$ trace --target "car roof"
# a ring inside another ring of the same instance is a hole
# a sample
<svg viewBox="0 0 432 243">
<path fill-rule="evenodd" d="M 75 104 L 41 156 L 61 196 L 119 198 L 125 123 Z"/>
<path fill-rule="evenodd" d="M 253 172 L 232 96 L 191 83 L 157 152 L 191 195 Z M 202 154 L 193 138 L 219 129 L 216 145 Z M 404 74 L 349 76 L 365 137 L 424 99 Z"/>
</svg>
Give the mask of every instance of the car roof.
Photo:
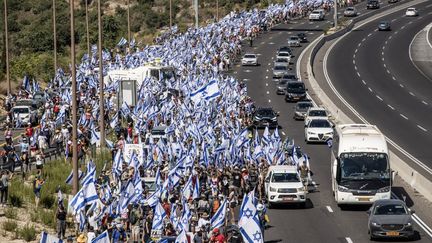
<svg viewBox="0 0 432 243">
<path fill-rule="evenodd" d="M 270 171 L 275 172 L 288 172 L 297 173 L 297 166 L 283 165 L 273 165 L 275 166 L 270 166 L 268 170 L 270 173 Z"/>
<path fill-rule="evenodd" d="M 322 110 L 327 111 L 325 108 L 321 107 L 312 107 L 308 110 Z"/>
<path fill-rule="evenodd" d="M 397 199 L 379 199 L 381 200 L 376 200 L 374 204 L 377 205 L 382 205 L 399 204 L 406 205 L 404 201 Z"/>
<path fill-rule="evenodd" d="M 252 53 L 248 53 L 244 54 L 244 56 L 248 55 L 252 55 L 256 56 L 256 54 Z"/>
</svg>

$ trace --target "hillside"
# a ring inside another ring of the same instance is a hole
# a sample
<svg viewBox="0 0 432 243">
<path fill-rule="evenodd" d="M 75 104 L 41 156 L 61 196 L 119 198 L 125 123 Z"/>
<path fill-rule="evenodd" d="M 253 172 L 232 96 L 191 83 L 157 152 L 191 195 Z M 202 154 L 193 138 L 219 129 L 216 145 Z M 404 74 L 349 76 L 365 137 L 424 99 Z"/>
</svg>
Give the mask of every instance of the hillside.
<svg viewBox="0 0 432 243">
<path fill-rule="evenodd" d="M 8 0 L 9 51 L 12 86 L 20 85 L 23 76 L 28 75 L 42 82 L 50 80 L 54 72 L 53 61 L 52 0 Z M 153 38 L 163 29 L 169 26 L 169 0 L 130 0 L 131 31 L 137 43 L 143 45 L 152 43 Z M 104 48 L 113 49 L 121 37 L 127 37 L 127 0 L 102 0 L 103 16 L 103 24 Z M 69 63 L 70 43 L 70 28 L 69 5 L 68 0 L 57 0 L 57 38 L 58 60 L 60 66 L 66 69 Z M 178 25 L 181 31 L 194 24 L 194 13 L 191 0 L 172 0 L 173 24 Z M 75 0 L 75 13 L 77 53 L 77 58 L 81 58 L 86 51 L 85 0 Z M 223 17 L 232 10 L 266 6 L 270 0 L 219 0 L 219 17 Z M 200 0 L 199 13 L 201 25 L 213 21 L 216 17 L 216 0 Z M 89 38 L 91 43 L 97 43 L 97 0 L 87 0 L 89 5 Z M 2 43 L 1 47 L 0 72 L 0 93 L 5 94 L 6 90 L 5 74 L 6 70 L 5 59 L 4 16 L 0 21 Z"/>
</svg>

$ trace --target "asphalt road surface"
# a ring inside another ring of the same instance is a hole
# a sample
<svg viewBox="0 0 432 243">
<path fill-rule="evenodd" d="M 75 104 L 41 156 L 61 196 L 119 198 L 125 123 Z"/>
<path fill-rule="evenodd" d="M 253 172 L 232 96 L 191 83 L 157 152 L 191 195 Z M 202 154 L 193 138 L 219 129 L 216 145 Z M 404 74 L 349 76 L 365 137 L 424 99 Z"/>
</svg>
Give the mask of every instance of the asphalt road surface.
<svg viewBox="0 0 432 243">
<path fill-rule="evenodd" d="M 271 227 L 265 232 L 265 242 L 306 242 L 310 243 L 317 242 L 349 242 L 369 242 L 367 231 L 367 216 L 365 212 L 367 207 L 357 207 L 343 211 L 338 208 L 332 196 L 330 180 L 330 151 L 326 145 L 305 145 L 304 140 L 303 122 L 292 120 L 294 103 L 286 103 L 283 96 L 276 95 L 276 87 L 272 80 L 272 71 L 274 58 L 279 47 L 287 44 L 286 40 L 289 36 L 302 32 L 306 32 L 310 42 L 321 34 L 324 27 L 329 25 L 331 21 L 315 22 L 310 22 L 306 20 L 300 20 L 279 26 L 255 40 L 252 48 L 247 47 L 244 52 L 253 52 L 259 55 L 260 66 L 254 67 L 236 67 L 233 72 L 236 77 L 248 85 L 248 93 L 256 103 L 257 107 L 271 107 L 275 110 L 280 112 L 279 123 L 281 127 L 280 132 L 282 137 L 288 136 L 295 139 L 296 145 L 300 145 L 304 151 L 311 157 L 311 168 L 314 172 L 314 180 L 318 185 L 318 191 L 309 194 L 309 200 L 305 209 L 294 206 L 283 206 L 269 210 L 270 222 Z M 301 52 L 307 44 L 303 44 L 302 48 L 293 48 L 295 57 L 291 62 L 295 63 Z M 421 230 L 419 234 L 421 239 L 417 242 L 431 242 Z M 364 2 L 356 8 L 364 10 Z M 292 71 L 295 73 L 295 65 Z"/>
<path fill-rule="evenodd" d="M 429 147 L 432 143 L 432 98 L 431 94 L 432 88 L 432 83 L 415 68 L 409 57 L 409 45 L 416 34 L 427 25 L 432 22 L 432 4 L 428 1 L 415 6 L 419 11 L 420 17 L 404 17 L 405 9 L 383 17 L 363 26 L 359 29 L 352 32 L 339 42 L 329 54 L 328 59 L 327 69 L 334 86 L 349 103 L 372 124 L 376 124 L 387 136 L 415 157 L 432 169 L 432 151 Z M 377 23 L 383 19 L 391 22 L 392 31 L 377 31 Z"/>
</svg>

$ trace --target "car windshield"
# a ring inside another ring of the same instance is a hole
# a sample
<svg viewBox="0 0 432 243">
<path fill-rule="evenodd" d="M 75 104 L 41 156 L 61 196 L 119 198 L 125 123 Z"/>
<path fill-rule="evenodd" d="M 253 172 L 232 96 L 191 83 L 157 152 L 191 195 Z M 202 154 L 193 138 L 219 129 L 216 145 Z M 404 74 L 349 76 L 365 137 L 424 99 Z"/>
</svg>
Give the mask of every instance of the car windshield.
<svg viewBox="0 0 432 243">
<path fill-rule="evenodd" d="M 300 89 L 304 89 L 304 84 L 302 83 L 288 83 L 288 89 L 296 89 L 296 90 Z"/>
<path fill-rule="evenodd" d="M 406 209 L 403 205 L 397 204 L 390 204 L 386 205 L 380 205 L 376 206 L 374 215 L 405 215 L 407 214 L 407 210 Z"/>
<path fill-rule="evenodd" d="M 297 41 L 298 39 L 298 37 L 296 36 L 291 36 L 293 37 L 289 37 L 289 40 Z"/>
<path fill-rule="evenodd" d="M 274 70 L 287 70 L 287 67 L 285 66 L 275 66 Z"/>
<path fill-rule="evenodd" d="M 273 110 L 269 109 L 262 109 L 257 111 L 257 115 L 262 116 L 271 117 L 269 116 L 274 116 L 274 114 Z"/>
<path fill-rule="evenodd" d="M 381 22 L 380 21 L 380 25 L 387 25 L 389 23 L 387 22 L 383 22 L 385 21 Z"/>
<path fill-rule="evenodd" d="M 247 54 L 243 57 L 248 58 L 256 58 L 256 56 L 252 54 Z"/>
<path fill-rule="evenodd" d="M 27 108 L 14 108 L 13 111 L 13 113 L 29 113 L 29 109 Z"/>
<path fill-rule="evenodd" d="M 355 9 L 350 7 L 345 10 L 349 11 L 353 11 Z"/>
<path fill-rule="evenodd" d="M 278 84 L 278 85 L 283 86 L 285 86 L 287 84 L 288 80 L 284 79 L 281 79 Z"/>
<path fill-rule="evenodd" d="M 329 128 L 331 127 L 330 123 L 326 120 L 321 120 L 322 119 L 318 120 L 312 120 L 309 125 L 309 127 L 314 128 Z"/>
<path fill-rule="evenodd" d="M 376 153 L 356 152 L 354 153 L 342 153 L 340 156 L 341 178 L 343 180 L 353 180 L 376 179 L 390 179 L 390 172 L 388 160 L 387 155 L 383 153 Z"/>
<path fill-rule="evenodd" d="M 289 61 L 286 59 L 277 59 L 276 62 L 281 62 L 286 63 Z"/>
<path fill-rule="evenodd" d="M 156 185 L 155 181 L 144 181 L 145 187 L 146 190 L 149 191 L 155 191 L 156 189 Z"/>
<path fill-rule="evenodd" d="M 326 111 L 322 110 L 311 110 L 308 115 L 310 116 L 317 117 L 317 116 L 322 117 L 326 117 L 327 115 Z"/>
<path fill-rule="evenodd" d="M 298 103 L 297 106 L 298 109 L 306 109 L 313 106 L 312 105 L 311 103 Z"/>
<path fill-rule="evenodd" d="M 287 74 L 289 75 L 284 75 L 283 78 L 286 79 L 295 80 L 298 78 L 296 76 L 292 74 Z"/>
<path fill-rule="evenodd" d="M 415 11 L 415 9 L 413 8 L 408 8 L 407 11 Z"/>
<path fill-rule="evenodd" d="M 318 11 L 314 11 L 311 13 L 316 14 L 320 14 L 320 12 Z"/>
<path fill-rule="evenodd" d="M 282 52 L 277 55 L 279 56 L 283 56 L 281 57 L 290 56 L 290 54 L 286 52 Z"/>
<path fill-rule="evenodd" d="M 300 182 L 299 178 L 297 173 L 274 173 L 272 178 L 271 182 L 279 183 L 292 182 Z"/>
</svg>

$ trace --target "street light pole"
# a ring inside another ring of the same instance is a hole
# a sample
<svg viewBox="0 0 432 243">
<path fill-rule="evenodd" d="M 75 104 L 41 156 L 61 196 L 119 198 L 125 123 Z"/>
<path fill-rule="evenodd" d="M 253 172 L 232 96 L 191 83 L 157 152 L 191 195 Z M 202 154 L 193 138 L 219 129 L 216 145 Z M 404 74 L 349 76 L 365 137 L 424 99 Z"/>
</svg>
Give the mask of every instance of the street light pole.
<svg viewBox="0 0 432 243">
<path fill-rule="evenodd" d="M 7 92 L 8 90 L 8 95 L 11 95 L 11 85 L 10 81 L 9 64 L 9 52 L 8 33 L 8 26 L 7 7 L 7 0 L 4 0 L 4 18 L 5 38 L 5 44 L 6 70 L 6 76 L 8 87 Z"/>
<path fill-rule="evenodd" d="M 99 91 L 99 106 L 100 110 L 99 110 L 100 132 L 100 148 L 104 148 L 105 146 L 105 120 L 104 113 L 105 115 L 104 102 L 104 90 L 103 69 L 102 47 L 102 30 L 101 9 L 101 0 L 98 0 L 98 34 L 99 38 L 98 43 L 99 68 L 99 85 L 100 83 Z"/>
<path fill-rule="evenodd" d="M 216 22 L 220 21 L 219 20 L 219 0 L 216 0 Z"/>
<path fill-rule="evenodd" d="M 334 2 L 334 28 L 336 29 L 338 25 L 338 1 L 336 0 Z"/>
<path fill-rule="evenodd" d="M 131 37 L 130 22 L 130 5 L 129 7 L 130 2 L 131 1 L 127 0 L 127 21 L 128 37 L 128 42 L 130 45 Z"/>
<path fill-rule="evenodd" d="M 89 28 L 88 11 L 88 0 L 85 0 L 85 11 L 86 27 L 87 44 L 87 53 L 89 57 L 89 60 L 91 60 L 90 55 L 90 47 L 89 32 Z"/>
<path fill-rule="evenodd" d="M 56 0 L 53 0 L 52 6 L 53 16 L 53 43 L 54 67 L 54 74 L 56 73 L 57 69 L 57 44 L 56 27 Z"/>
<path fill-rule="evenodd" d="M 74 17 L 74 0 L 69 0 L 70 6 L 70 19 L 71 27 L 70 25 L 71 37 L 71 67 L 72 89 L 72 143 L 73 149 L 72 154 L 73 176 L 73 188 L 72 193 L 75 195 L 78 191 L 78 174 L 77 141 L 77 89 L 76 78 L 75 55 L 75 43 L 74 22 L 75 24 Z"/>
<path fill-rule="evenodd" d="M 199 23 L 198 20 L 199 22 L 198 11 L 198 0 L 194 0 L 195 16 L 195 27 L 197 28 L 199 27 Z"/>
</svg>

